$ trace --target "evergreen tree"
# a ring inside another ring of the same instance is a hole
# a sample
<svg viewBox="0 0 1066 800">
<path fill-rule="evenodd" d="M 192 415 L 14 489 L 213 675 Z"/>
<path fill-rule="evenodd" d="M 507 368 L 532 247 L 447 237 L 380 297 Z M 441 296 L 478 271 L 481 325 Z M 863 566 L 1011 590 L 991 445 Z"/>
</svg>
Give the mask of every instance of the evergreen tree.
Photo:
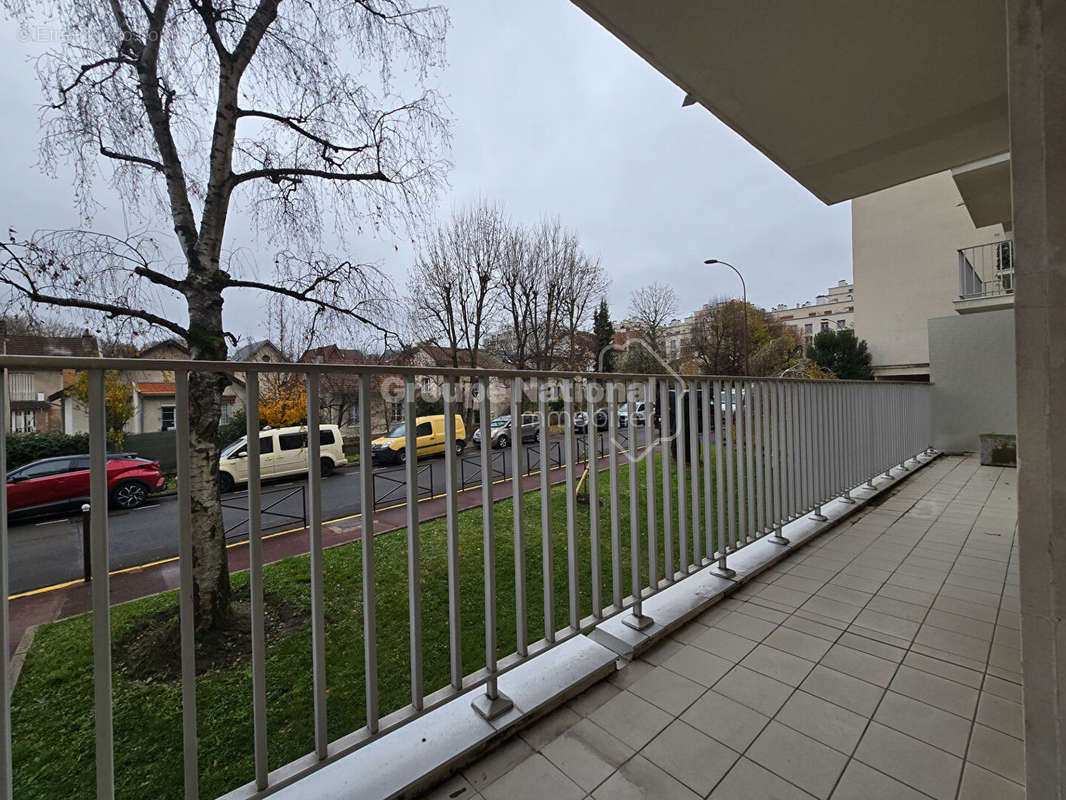
<svg viewBox="0 0 1066 800">
<path fill-rule="evenodd" d="M 839 331 L 827 330 L 819 332 L 814 338 L 807 352 L 807 357 L 824 369 L 830 370 L 840 379 L 872 380 L 873 376 L 870 354 L 865 340 L 858 340 L 853 330 L 844 329 Z"/>
<path fill-rule="evenodd" d="M 594 314 L 594 334 L 596 338 L 597 360 L 599 370 L 606 372 L 615 372 L 615 353 L 613 346 L 614 327 L 611 321 L 607 301 L 603 298 Z"/>
</svg>

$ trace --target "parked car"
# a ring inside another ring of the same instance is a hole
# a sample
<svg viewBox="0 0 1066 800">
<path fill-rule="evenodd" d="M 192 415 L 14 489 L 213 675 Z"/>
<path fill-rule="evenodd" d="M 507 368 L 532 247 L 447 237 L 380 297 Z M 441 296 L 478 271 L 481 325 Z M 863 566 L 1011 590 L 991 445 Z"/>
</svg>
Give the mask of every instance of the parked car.
<svg viewBox="0 0 1066 800">
<path fill-rule="evenodd" d="M 307 433 L 306 425 L 277 428 L 260 431 L 260 478 L 266 479 L 306 473 L 309 469 Z M 219 466 L 221 490 L 225 492 L 232 490 L 236 484 L 246 483 L 248 479 L 247 450 L 247 437 L 243 437 L 222 449 Z M 346 463 L 340 430 L 337 425 L 321 425 L 320 430 L 320 469 L 323 476 L 329 476 L 339 464 Z"/>
<path fill-rule="evenodd" d="M 601 407 L 595 411 L 595 426 L 598 431 L 603 431 L 608 429 L 609 425 L 609 418 L 607 409 Z M 587 412 L 581 411 L 574 414 L 574 428 L 576 433 L 583 433 L 587 432 L 588 426 L 588 417 Z"/>
<path fill-rule="evenodd" d="M 504 415 L 491 420 L 489 428 L 490 445 L 495 448 L 504 448 L 510 445 L 514 438 L 510 415 Z M 521 416 L 521 438 L 523 442 L 539 442 L 539 418 L 537 414 L 524 412 Z M 479 425 L 474 431 L 472 438 L 473 444 L 479 446 L 481 438 L 481 429 Z"/>
<path fill-rule="evenodd" d="M 429 415 L 415 418 L 417 457 L 444 453 L 446 441 L 444 427 L 445 419 L 444 415 Z M 399 423 L 385 435 L 372 441 L 372 460 L 374 464 L 398 464 L 406 461 L 406 423 Z M 455 439 L 454 446 L 457 453 L 462 453 L 466 444 L 466 431 L 461 415 L 455 414 Z"/>
<path fill-rule="evenodd" d="M 645 405 L 644 401 L 640 401 L 633 404 L 632 416 L 634 425 L 641 426 L 645 424 Z M 619 408 L 619 427 L 628 427 L 630 420 L 630 403 L 624 403 Z"/>
<path fill-rule="evenodd" d="M 10 471 L 6 475 L 8 509 L 9 515 L 41 514 L 76 508 L 89 501 L 90 489 L 90 457 L 86 455 L 68 455 L 37 460 Z M 158 462 L 138 457 L 133 453 L 107 455 L 107 480 L 109 503 L 114 508 L 131 509 L 142 505 L 150 493 L 158 491 L 166 484 Z"/>
</svg>

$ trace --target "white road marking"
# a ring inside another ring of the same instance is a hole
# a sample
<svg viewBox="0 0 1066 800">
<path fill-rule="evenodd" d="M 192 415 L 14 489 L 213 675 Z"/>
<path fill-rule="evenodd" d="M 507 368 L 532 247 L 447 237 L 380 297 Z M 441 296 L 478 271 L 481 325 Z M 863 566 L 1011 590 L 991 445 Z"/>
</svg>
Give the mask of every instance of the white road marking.
<svg viewBox="0 0 1066 800">
<path fill-rule="evenodd" d="M 145 510 L 159 507 L 159 503 L 148 505 L 143 505 L 138 507 L 132 510 Z"/>
<path fill-rule="evenodd" d="M 70 522 L 69 518 L 64 519 L 51 520 L 35 523 L 35 527 L 57 524 Z"/>
</svg>

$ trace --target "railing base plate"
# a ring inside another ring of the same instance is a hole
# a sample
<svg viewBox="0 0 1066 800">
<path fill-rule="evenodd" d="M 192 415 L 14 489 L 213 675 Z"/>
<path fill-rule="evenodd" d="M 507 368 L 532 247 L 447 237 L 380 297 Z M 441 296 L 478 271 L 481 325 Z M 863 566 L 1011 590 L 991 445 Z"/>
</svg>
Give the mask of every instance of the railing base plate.
<svg viewBox="0 0 1066 800">
<path fill-rule="evenodd" d="M 471 705 L 476 712 L 488 722 L 510 711 L 514 706 L 513 702 L 505 695 L 499 692 L 495 698 L 489 698 L 487 694 L 482 693 L 472 701 Z"/>
<path fill-rule="evenodd" d="M 765 538 L 766 540 L 774 544 L 783 546 L 788 545 L 791 543 L 789 539 L 779 534 L 774 534 Z"/>
<path fill-rule="evenodd" d="M 654 620 L 649 616 L 645 615 L 628 614 L 622 617 L 622 623 L 627 626 L 635 630 L 642 630 L 652 625 Z"/>
<path fill-rule="evenodd" d="M 816 512 L 808 517 L 808 519 L 813 521 L 822 522 L 828 521 L 828 518 L 824 515 L 818 512 Z"/>
<path fill-rule="evenodd" d="M 715 566 L 709 571 L 715 576 L 727 579 L 734 578 L 737 574 L 735 570 L 724 566 Z"/>
</svg>

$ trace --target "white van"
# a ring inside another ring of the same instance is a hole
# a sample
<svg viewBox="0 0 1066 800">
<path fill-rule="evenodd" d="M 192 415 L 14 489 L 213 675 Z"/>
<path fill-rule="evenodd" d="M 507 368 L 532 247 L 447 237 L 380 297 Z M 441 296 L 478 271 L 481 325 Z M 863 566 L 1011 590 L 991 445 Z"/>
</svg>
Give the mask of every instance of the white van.
<svg viewBox="0 0 1066 800">
<path fill-rule="evenodd" d="M 273 429 L 267 429 L 260 432 L 260 477 L 265 479 L 305 473 L 309 469 L 306 425 Z M 246 436 L 222 449 L 220 456 L 220 485 L 223 492 L 231 491 L 235 484 L 246 483 L 248 478 Z M 320 445 L 321 475 L 326 476 L 331 474 L 336 466 L 346 462 L 340 430 L 337 425 L 321 425 L 320 430 Z"/>
</svg>

